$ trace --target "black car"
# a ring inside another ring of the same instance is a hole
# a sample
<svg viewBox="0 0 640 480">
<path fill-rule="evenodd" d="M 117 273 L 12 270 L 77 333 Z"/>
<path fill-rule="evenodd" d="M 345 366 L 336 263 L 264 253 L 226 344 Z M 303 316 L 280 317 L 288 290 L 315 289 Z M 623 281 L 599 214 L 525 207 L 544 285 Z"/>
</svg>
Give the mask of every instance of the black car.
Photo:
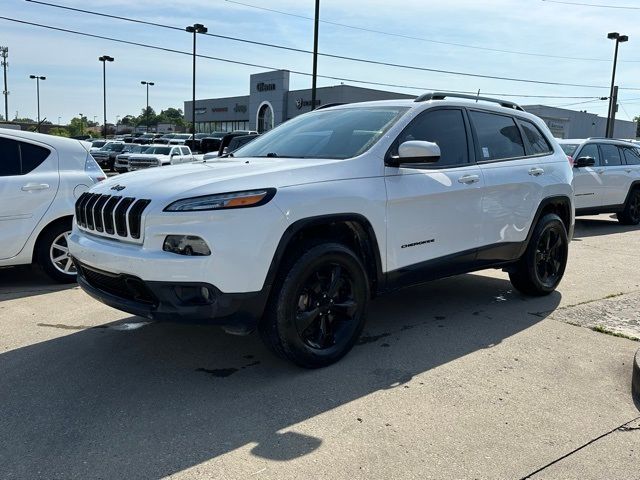
<svg viewBox="0 0 640 480">
<path fill-rule="evenodd" d="M 228 147 L 229 147 L 231 141 L 236 138 L 241 137 L 256 137 L 258 133 L 253 133 L 248 135 L 245 131 L 237 131 L 226 134 L 223 138 L 220 145 L 218 155 L 220 156 L 231 151 Z M 235 147 L 238 148 L 240 147 Z"/>
<path fill-rule="evenodd" d="M 210 133 L 199 133 L 195 134 L 195 139 L 190 138 L 185 141 L 185 145 L 189 147 L 193 152 L 206 153 L 213 150 L 203 150 L 202 144 L 202 140 L 207 139 L 220 139 L 225 136 L 228 132 L 212 132 Z M 215 149 L 219 148 L 219 146 Z"/>
<path fill-rule="evenodd" d="M 223 148 L 223 154 L 231 153 L 255 139 L 260 135 L 256 134 L 252 134 L 248 135 L 234 136 L 229 142 L 228 146 Z"/>
<path fill-rule="evenodd" d="M 123 142 L 119 142 L 111 141 L 106 143 L 103 147 L 96 151 L 91 154 L 96 161 L 100 166 L 108 169 L 115 172 L 114 165 L 116 156 L 122 152 L 126 144 Z"/>
</svg>

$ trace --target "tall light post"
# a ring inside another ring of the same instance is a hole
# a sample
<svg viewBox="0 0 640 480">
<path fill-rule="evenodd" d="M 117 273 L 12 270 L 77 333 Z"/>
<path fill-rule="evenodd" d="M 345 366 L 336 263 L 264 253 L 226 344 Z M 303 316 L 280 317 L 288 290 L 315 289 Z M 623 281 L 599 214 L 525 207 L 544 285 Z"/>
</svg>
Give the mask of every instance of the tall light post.
<svg viewBox="0 0 640 480">
<path fill-rule="evenodd" d="M 118 114 L 116 117 L 116 135 L 120 134 L 119 133 L 119 129 L 120 117 Z"/>
<path fill-rule="evenodd" d="M 106 108 L 106 62 L 113 62 L 114 58 L 107 55 L 102 55 L 104 56 L 99 57 L 99 61 L 103 63 L 103 93 L 104 91 L 103 100 L 103 108 L 104 118 L 103 116 L 104 121 L 103 126 L 104 124 L 103 131 L 105 140 L 107 136 L 107 131 Z"/>
<path fill-rule="evenodd" d="M 320 12 L 320 0 L 316 0 L 315 5 L 314 30 L 314 40 L 313 59 L 312 82 L 311 105 L 311 110 L 315 109 L 316 103 L 316 93 L 317 71 L 318 47 L 319 14 Z"/>
<path fill-rule="evenodd" d="M 4 76 L 4 88 L 3 92 L 5 104 L 5 121 L 9 122 L 8 111 L 8 97 L 9 93 L 7 83 L 8 51 L 8 47 L 0 46 L 0 52 L 1 64 L 3 68 Z"/>
<path fill-rule="evenodd" d="M 84 135 L 84 120 L 83 113 L 79 113 L 80 119 L 80 134 L 81 136 Z"/>
<path fill-rule="evenodd" d="M 145 112 L 146 120 L 146 131 L 149 132 L 149 86 L 155 86 L 154 82 L 141 81 L 141 84 L 146 86 L 146 108 Z M 195 78 L 195 73 L 194 76 Z"/>
<path fill-rule="evenodd" d="M 615 40 L 615 45 L 613 65 L 611 84 L 609 100 L 609 106 L 606 127 L 605 137 L 609 138 L 612 137 L 615 112 L 616 104 L 616 99 L 614 99 L 614 89 L 616 69 L 617 64 L 618 48 L 620 43 L 628 42 L 628 35 L 621 35 L 617 32 L 612 32 L 607 35 L 607 39 Z"/>
<path fill-rule="evenodd" d="M 44 76 L 30 75 L 29 77 L 30 79 L 34 79 L 36 80 L 37 88 L 37 131 L 40 132 L 40 110 L 39 89 L 39 84 L 40 80 L 46 80 L 46 77 Z"/>
<path fill-rule="evenodd" d="M 204 34 L 208 32 L 208 30 L 204 25 L 200 24 L 195 24 L 191 26 L 187 26 L 185 30 L 190 33 L 193 33 L 193 67 L 192 90 L 192 125 L 191 129 L 192 137 L 192 141 L 195 142 L 195 114 L 196 84 L 196 37 L 198 33 Z"/>
</svg>

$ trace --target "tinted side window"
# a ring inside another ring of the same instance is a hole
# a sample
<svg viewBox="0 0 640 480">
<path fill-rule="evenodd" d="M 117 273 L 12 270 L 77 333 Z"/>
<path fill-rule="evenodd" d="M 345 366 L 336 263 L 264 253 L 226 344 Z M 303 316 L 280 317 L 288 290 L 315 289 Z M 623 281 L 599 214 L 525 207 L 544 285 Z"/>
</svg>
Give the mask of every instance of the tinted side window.
<svg viewBox="0 0 640 480">
<path fill-rule="evenodd" d="M 16 141 L 3 138 L 0 138 L 0 176 L 6 176 L 19 175 L 21 174 L 20 163 L 20 156 L 18 142 Z"/>
<path fill-rule="evenodd" d="M 595 165 L 600 165 L 600 155 L 596 144 L 587 144 L 579 151 L 578 157 L 591 157 L 595 159 Z"/>
<path fill-rule="evenodd" d="M 544 136 L 538 127 L 532 123 L 524 120 L 518 120 L 524 133 L 525 139 L 528 145 L 528 149 L 531 155 L 536 155 L 552 153 L 552 149 Z"/>
<path fill-rule="evenodd" d="M 600 150 L 602 154 L 601 163 L 602 166 L 614 166 L 622 164 L 619 148 L 615 145 L 609 144 L 600 144 Z"/>
<path fill-rule="evenodd" d="M 46 148 L 23 142 L 19 142 L 21 155 L 21 167 L 22 165 L 21 173 L 25 174 L 30 172 L 39 166 L 49 155 L 50 151 Z"/>
<path fill-rule="evenodd" d="M 435 143 L 440 147 L 441 156 L 438 162 L 433 164 L 438 166 L 457 165 L 468 163 L 468 148 L 466 132 L 462 111 L 454 109 L 444 109 L 424 112 L 411 122 L 398 138 L 395 145 L 393 155 L 397 154 L 398 146 L 405 141 L 416 140 L 422 140 Z"/>
<path fill-rule="evenodd" d="M 470 116 L 475 128 L 478 139 L 479 156 L 480 160 L 497 160 L 516 157 L 521 157 L 525 155 L 524 145 L 518 128 L 513 118 L 506 116 L 474 111 L 470 111 Z"/>
<path fill-rule="evenodd" d="M 182 154 L 185 155 L 189 155 L 189 151 L 187 147 L 181 147 Z"/>
<path fill-rule="evenodd" d="M 623 149 L 625 158 L 628 165 L 640 165 L 640 150 L 636 148 L 625 148 Z"/>
</svg>

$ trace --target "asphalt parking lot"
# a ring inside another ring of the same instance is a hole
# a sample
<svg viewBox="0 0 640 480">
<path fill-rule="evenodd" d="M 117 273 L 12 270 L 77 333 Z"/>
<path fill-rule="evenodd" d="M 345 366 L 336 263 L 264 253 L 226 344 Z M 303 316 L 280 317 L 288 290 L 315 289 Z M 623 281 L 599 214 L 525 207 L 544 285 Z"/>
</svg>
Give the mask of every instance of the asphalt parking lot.
<svg viewBox="0 0 640 480">
<path fill-rule="evenodd" d="M 207 325 L 154 324 L 112 309 L 91 299 L 75 286 L 54 286 L 34 268 L 0 269 L 0 479 L 48 478 L 242 478 L 295 479 L 489 478 L 640 479 L 640 413 L 631 396 L 631 365 L 640 335 L 640 227 L 623 227 L 606 215 L 578 220 L 567 273 L 557 292 L 545 298 L 525 298 L 513 290 L 504 272 L 488 271 L 450 278 L 395 293 L 373 302 L 368 326 L 357 347 L 338 364 L 316 371 L 301 370 L 270 355 L 256 336 L 234 337 Z"/>
</svg>

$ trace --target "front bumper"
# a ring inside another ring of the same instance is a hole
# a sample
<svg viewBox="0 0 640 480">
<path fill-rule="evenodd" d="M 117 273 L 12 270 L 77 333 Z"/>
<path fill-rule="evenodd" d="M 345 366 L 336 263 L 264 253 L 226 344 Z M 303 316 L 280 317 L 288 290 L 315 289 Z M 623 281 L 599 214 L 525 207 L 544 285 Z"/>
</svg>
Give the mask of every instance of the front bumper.
<svg viewBox="0 0 640 480">
<path fill-rule="evenodd" d="M 132 275 L 111 273 L 88 266 L 73 258 L 78 273 L 77 280 L 81 288 L 92 297 L 114 308 L 136 315 L 158 321 L 179 321 L 201 323 L 210 323 L 222 326 L 227 332 L 237 334 L 247 334 L 255 329 L 263 313 L 269 293 L 268 287 L 259 292 L 237 293 L 224 293 L 214 286 L 206 283 L 196 282 L 173 282 L 145 281 Z"/>
</svg>

